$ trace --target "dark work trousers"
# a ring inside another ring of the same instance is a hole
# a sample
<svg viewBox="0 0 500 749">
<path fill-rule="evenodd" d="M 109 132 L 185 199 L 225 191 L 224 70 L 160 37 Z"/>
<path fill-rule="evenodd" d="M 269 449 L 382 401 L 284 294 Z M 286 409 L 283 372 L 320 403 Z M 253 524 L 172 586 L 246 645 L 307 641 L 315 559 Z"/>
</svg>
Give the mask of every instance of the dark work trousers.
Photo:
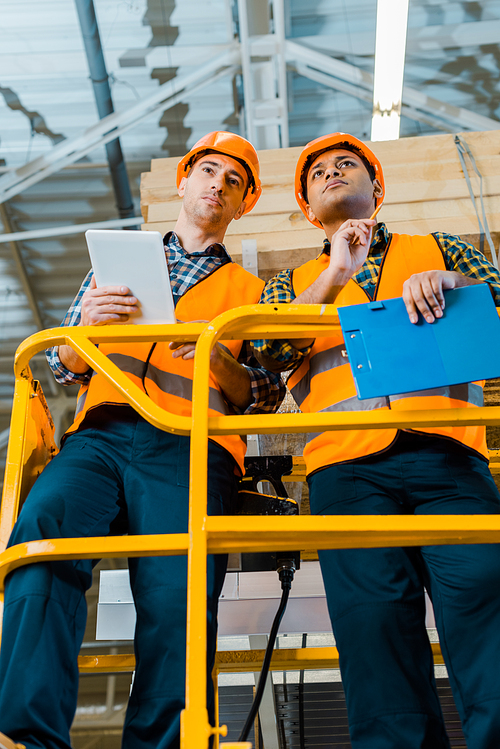
<svg viewBox="0 0 500 749">
<path fill-rule="evenodd" d="M 155 428 L 127 408 L 128 418 L 103 423 L 99 429 L 86 429 L 68 437 L 61 451 L 41 474 L 23 507 L 9 544 L 44 538 L 102 536 L 126 530 L 131 534 L 177 533 L 188 531 L 188 491 L 189 437 L 171 435 Z M 77 659 L 86 624 L 85 592 L 92 583 L 92 562 L 86 561 L 45 563 L 26 566 L 11 573 L 6 584 L 3 635 L 0 659 L 0 730 L 30 749 L 70 749 L 69 730 L 76 710 L 78 682 Z M 185 555 L 129 559 L 130 577 L 137 613 L 135 640 L 136 672 L 125 721 L 123 745 L 126 749 L 170 749 L 179 746 L 179 717 L 184 705 L 187 562 Z M 209 515 L 229 513 L 236 491 L 235 463 L 228 452 L 215 443 L 209 443 Z M 224 555 L 208 556 L 208 670 L 210 674 L 215 654 L 218 598 L 224 581 L 227 559 Z M 210 698 L 213 702 L 212 678 L 208 678 Z"/>
<path fill-rule="evenodd" d="M 425 627 L 424 585 L 432 599 L 439 639 L 469 749 L 498 749 L 500 745 L 500 546 L 487 544 L 396 548 L 324 551 L 319 553 L 331 621 L 340 657 L 340 665 L 346 697 L 352 746 L 356 749 L 444 749 L 449 747 L 435 685 L 432 655 Z M 314 514 L 359 515 L 500 514 L 500 497 L 485 462 L 447 439 L 401 433 L 394 446 L 381 455 L 323 469 L 309 477 L 311 510 Z"/>
</svg>

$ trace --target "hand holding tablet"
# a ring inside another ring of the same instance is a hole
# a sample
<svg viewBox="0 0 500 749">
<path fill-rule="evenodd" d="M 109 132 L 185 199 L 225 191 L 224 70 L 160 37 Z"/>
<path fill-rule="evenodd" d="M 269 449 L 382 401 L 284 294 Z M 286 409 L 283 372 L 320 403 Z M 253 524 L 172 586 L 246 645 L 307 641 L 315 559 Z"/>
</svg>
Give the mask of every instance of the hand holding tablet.
<svg viewBox="0 0 500 749">
<path fill-rule="evenodd" d="M 175 310 L 162 237 L 159 232 L 88 230 L 85 234 L 97 287 L 111 286 L 128 288 L 137 301 L 138 310 L 129 314 L 126 324 L 163 324 L 176 322 Z"/>
</svg>

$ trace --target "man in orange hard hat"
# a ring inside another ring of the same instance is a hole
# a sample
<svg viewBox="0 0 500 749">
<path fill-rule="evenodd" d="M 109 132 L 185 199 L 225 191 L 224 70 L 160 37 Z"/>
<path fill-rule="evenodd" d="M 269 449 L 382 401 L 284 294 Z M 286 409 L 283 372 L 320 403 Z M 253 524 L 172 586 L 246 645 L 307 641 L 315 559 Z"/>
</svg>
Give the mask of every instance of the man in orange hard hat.
<svg viewBox="0 0 500 749">
<path fill-rule="evenodd" d="M 435 686 L 432 654 L 425 627 L 424 587 L 432 599 L 441 646 L 468 747 L 490 749 L 500 746 L 500 682 L 497 665 L 500 659 L 500 547 L 494 544 L 432 547 L 319 551 L 320 560 L 334 634 L 338 645 L 353 749 L 444 749 L 450 747 Z M 428 236 L 391 235 L 384 223 L 375 223 L 374 215 L 385 194 L 382 166 L 370 147 L 349 134 L 334 133 L 307 144 L 298 160 L 294 190 L 301 209 L 310 222 L 324 229 L 326 236 L 322 254 L 299 268 L 282 272 L 269 281 L 261 298 L 264 303 L 334 303 L 340 306 L 402 296 L 411 322 L 416 323 L 420 312 L 429 324 L 444 314 L 444 290 L 486 282 L 500 307 L 500 274 L 479 251 L 459 238 L 438 232 Z M 489 471 L 484 428 L 472 426 L 413 429 L 343 430 L 308 435 L 305 453 L 312 513 L 337 515 L 500 514 L 500 497 Z M 253 342 L 261 361 L 276 371 L 293 369 L 287 384 L 302 412 L 474 407 L 484 404 L 481 382 L 359 401 L 340 333 L 327 338 Z"/>
<path fill-rule="evenodd" d="M 10 540 L 10 545 L 43 538 L 103 536 L 112 532 L 136 534 L 185 533 L 188 528 L 189 437 L 171 434 L 151 426 L 67 345 L 48 351 L 50 365 L 59 383 L 80 383 L 77 417 L 64 436 L 61 451 L 41 474 L 25 503 Z M 85 592 L 93 581 L 91 560 L 27 566 L 12 573 L 7 579 L 0 670 L 0 731 L 29 748 L 70 749 L 69 731 L 76 707 L 78 683 L 77 657 L 86 627 Z M 222 244 L 228 224 L 253 208 L 261 191 L 257 154 L 249 142 L 233 133 L 214 132 L 201 139 L 179 164 L 176 183 L 183 202 L 174 230 L 163 238 L 178 319 L 185 321 L 210 319 L 235 306 L 258 302 L 264 283 L 233 262 Z M 126 749 L 173 749 L 179 747 L 179 716 L 184 705 L 187 563 L 186 556 L 131 558 L 130 577 L 137 613 L 135 639 L 136 673 L 126 715 L 123 744 Z M 156 404 L 171 412 L 187 416 L 191 414 L 194 344 L 109 344 L 100 347 Z M 271 412 L 278 406 L 283 393 L 280 378 L 257 365 L 246 342 L 227 341 L 215 347 L 211 360 L 209 413 L 215 416 L 226 413 Z M 137 300 L 126 287 L 97 287 L 90 271 L 65 319 L 63 325 L 98 325 L 125 322 L 137 309 Z M 246 447 L 240 435 L 226 435 L 209 440 L 209 472 L 208 513 L 220 515 L 231 512 Z M 198 665 L 211 673 L 215 653 L 218 599 L 226 570 L 226 557 L 219 555 L 207 559 L 208 663 Z M 209 708 L 213 716 L 213 683 L 209 675 Z"/>
</svg>

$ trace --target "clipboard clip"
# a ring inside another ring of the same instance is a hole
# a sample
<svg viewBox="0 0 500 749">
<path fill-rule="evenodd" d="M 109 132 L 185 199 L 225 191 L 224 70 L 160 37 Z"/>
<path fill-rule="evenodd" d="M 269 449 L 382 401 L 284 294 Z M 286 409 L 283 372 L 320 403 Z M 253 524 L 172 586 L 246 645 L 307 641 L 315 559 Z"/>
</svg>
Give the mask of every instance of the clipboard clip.
<svg viewBox="0 0 500 749">
<path fill-rule="evenodd" d="M 350 354 L 349 361 L 352 371 L 358 370 L 359 375 L 362 370 L 369 370 L 370 366 L 363 338 L 363 332 L 359 329 L 352 330 L 345 331 L 345 338 L 349 341 L 348 345 Z M 340 355 L 344 356 L 343 351 Z"/>
<path fill-rule="evenodd" d="M 367 308 L 374 311 L 377 310 L 384 309 L 385 307 L 384 303 L 381 301 L 373 301 L 367 304 Z"/>
</svg>

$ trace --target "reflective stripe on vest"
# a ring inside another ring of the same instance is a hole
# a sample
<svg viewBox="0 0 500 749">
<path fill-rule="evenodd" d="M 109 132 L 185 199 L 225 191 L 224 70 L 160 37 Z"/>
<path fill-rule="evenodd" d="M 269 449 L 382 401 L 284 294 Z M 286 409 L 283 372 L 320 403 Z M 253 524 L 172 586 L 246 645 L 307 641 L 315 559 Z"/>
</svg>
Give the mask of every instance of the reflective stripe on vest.
<svg viewBox="0 0 500 749">
<path fill-rule="evenodd" d="M 174 358 L 167 342 L 154 344 L 107 344 L 99 347 L 134 383 L 149 395 L 154 402 L 172 413 L 191 416 L 191 407 L 194 361 Z M 181 298 L 175 308 L 178 319 L 185 321 L 214 318 L 223 312 L 241 305 L 258 303 L 264 282 L 234 263 L 227 263 L 188 290 Z M 127 402 L 100 374 L 94 373 L 88 385 L 82 386 L 78 397 L 76 419 L 67 432 L 71 433 L 79 428 L 88 411 L 103 404 L 122 404 Z M 209 393 L 209 415 L 216 416 L 235 412 L 225 399 L 216 378 L 211 373 Z M 246 439 L 238 435 L 210 437 L 230 452 L 242 469 L 246 446 Z M 223 341 L 222 348 L 237 360 L 242 346 L 242 341 Z"/>
<path fill-rule="evenodd" d="M 288 387 L 303 412 L 352 411 L 386 409 L 406 410 L 417 409 L 475 407 L 483 405 L 483 392 L 480 382 L 402 394 L 384 398 L 358 400 L 350 368 L 342 354 L 344 346 L 341 336 L 335 335 L 328 339 L 317 339 L 309 355 L 288 381 Z M 436 239 L 432 235 L 424 236 L 393 235 L 383 258 L 374 299 L 385 299 L 401 296 L 404 281 L 412 275 L 426 270 L 445 269 L 443 256 Z M 352 429 L 310 434 L 304 453 L 308 473 L 330 464 L 363 457 L 386 449 L 392 442 L 396 434 L 395 429 L 367 430 Z M 417 430 L 450 437 L 487 456 L 484 427 L 442 427 Z M 295 270 L 292 277 L 296 297 L 315 280 L 330 262 L 325 254 Z M 370 301 L 365 292 L 351 279 L 338 296 L 336 302 L 338 307 Z"/>
<path fill-rule="evenodd" d="M 387 407 L 387 398 L 373 398 L 360 400 L 356 396 L 331 405 L 318 412 L 343 412 L 366 411 L 385 408 Z M 323 433 L 309 433 L 306 438 L 306 442 L 310 442 Z"/>
<path fill-rule="evenodd" d="M 317 375 L 335 368 L 339 366 L 343 366 L 348 364 L 347 360 L 343 354 L 345 351 L 345 346 L 343 343 L 319 352 L 309 358 L 309 369 L 307 375 L 303 376 L 295 386 L 289 388 L 291 393 L 297 404 L 300 407 L 305 399 L 310 395 L 310 383 L 312 378 Z"/>
<path fill-rule="evenodd" d="M 192 401 L 192 388 L 193 384 L 191 379 L 171 372 L 162 371 L 162 370 L 149 364 L 147 370 L 147 377 L 157 384 L 160 390 L 171 395 L 179 397 L 189 401 Z M 117 353 L 109 353 L 108 358 L 116 364 L 120 370 L 128 374 L 132 374 L 139 378 L 142 377 L 144 370 L 144 362 L 133 357 Z M 209 388 L 209 408 L 223 415 L 231 412 L 227 405 L 221 392 L 214 388 Z"/>
<path fill-rule="evenodd" d="M 389 396 L 389 400 L 392 404 L 405 399 L 420 397 L 432 397 L 439 396 L 467 403 L 473 406 L 480 407 L 484 406 L 484 394 L 483 389 L 480 385 L 473 383 L 464 383 L 461 384 L 412 392 Z"/>
<path fill-rule="evenodd" d="M 85 391 L 78 395 L 75 412 L 75 417 L 79 415 L 84 409 L 87 398 L 87 389 L 85 389 Z"/>
</svg>

